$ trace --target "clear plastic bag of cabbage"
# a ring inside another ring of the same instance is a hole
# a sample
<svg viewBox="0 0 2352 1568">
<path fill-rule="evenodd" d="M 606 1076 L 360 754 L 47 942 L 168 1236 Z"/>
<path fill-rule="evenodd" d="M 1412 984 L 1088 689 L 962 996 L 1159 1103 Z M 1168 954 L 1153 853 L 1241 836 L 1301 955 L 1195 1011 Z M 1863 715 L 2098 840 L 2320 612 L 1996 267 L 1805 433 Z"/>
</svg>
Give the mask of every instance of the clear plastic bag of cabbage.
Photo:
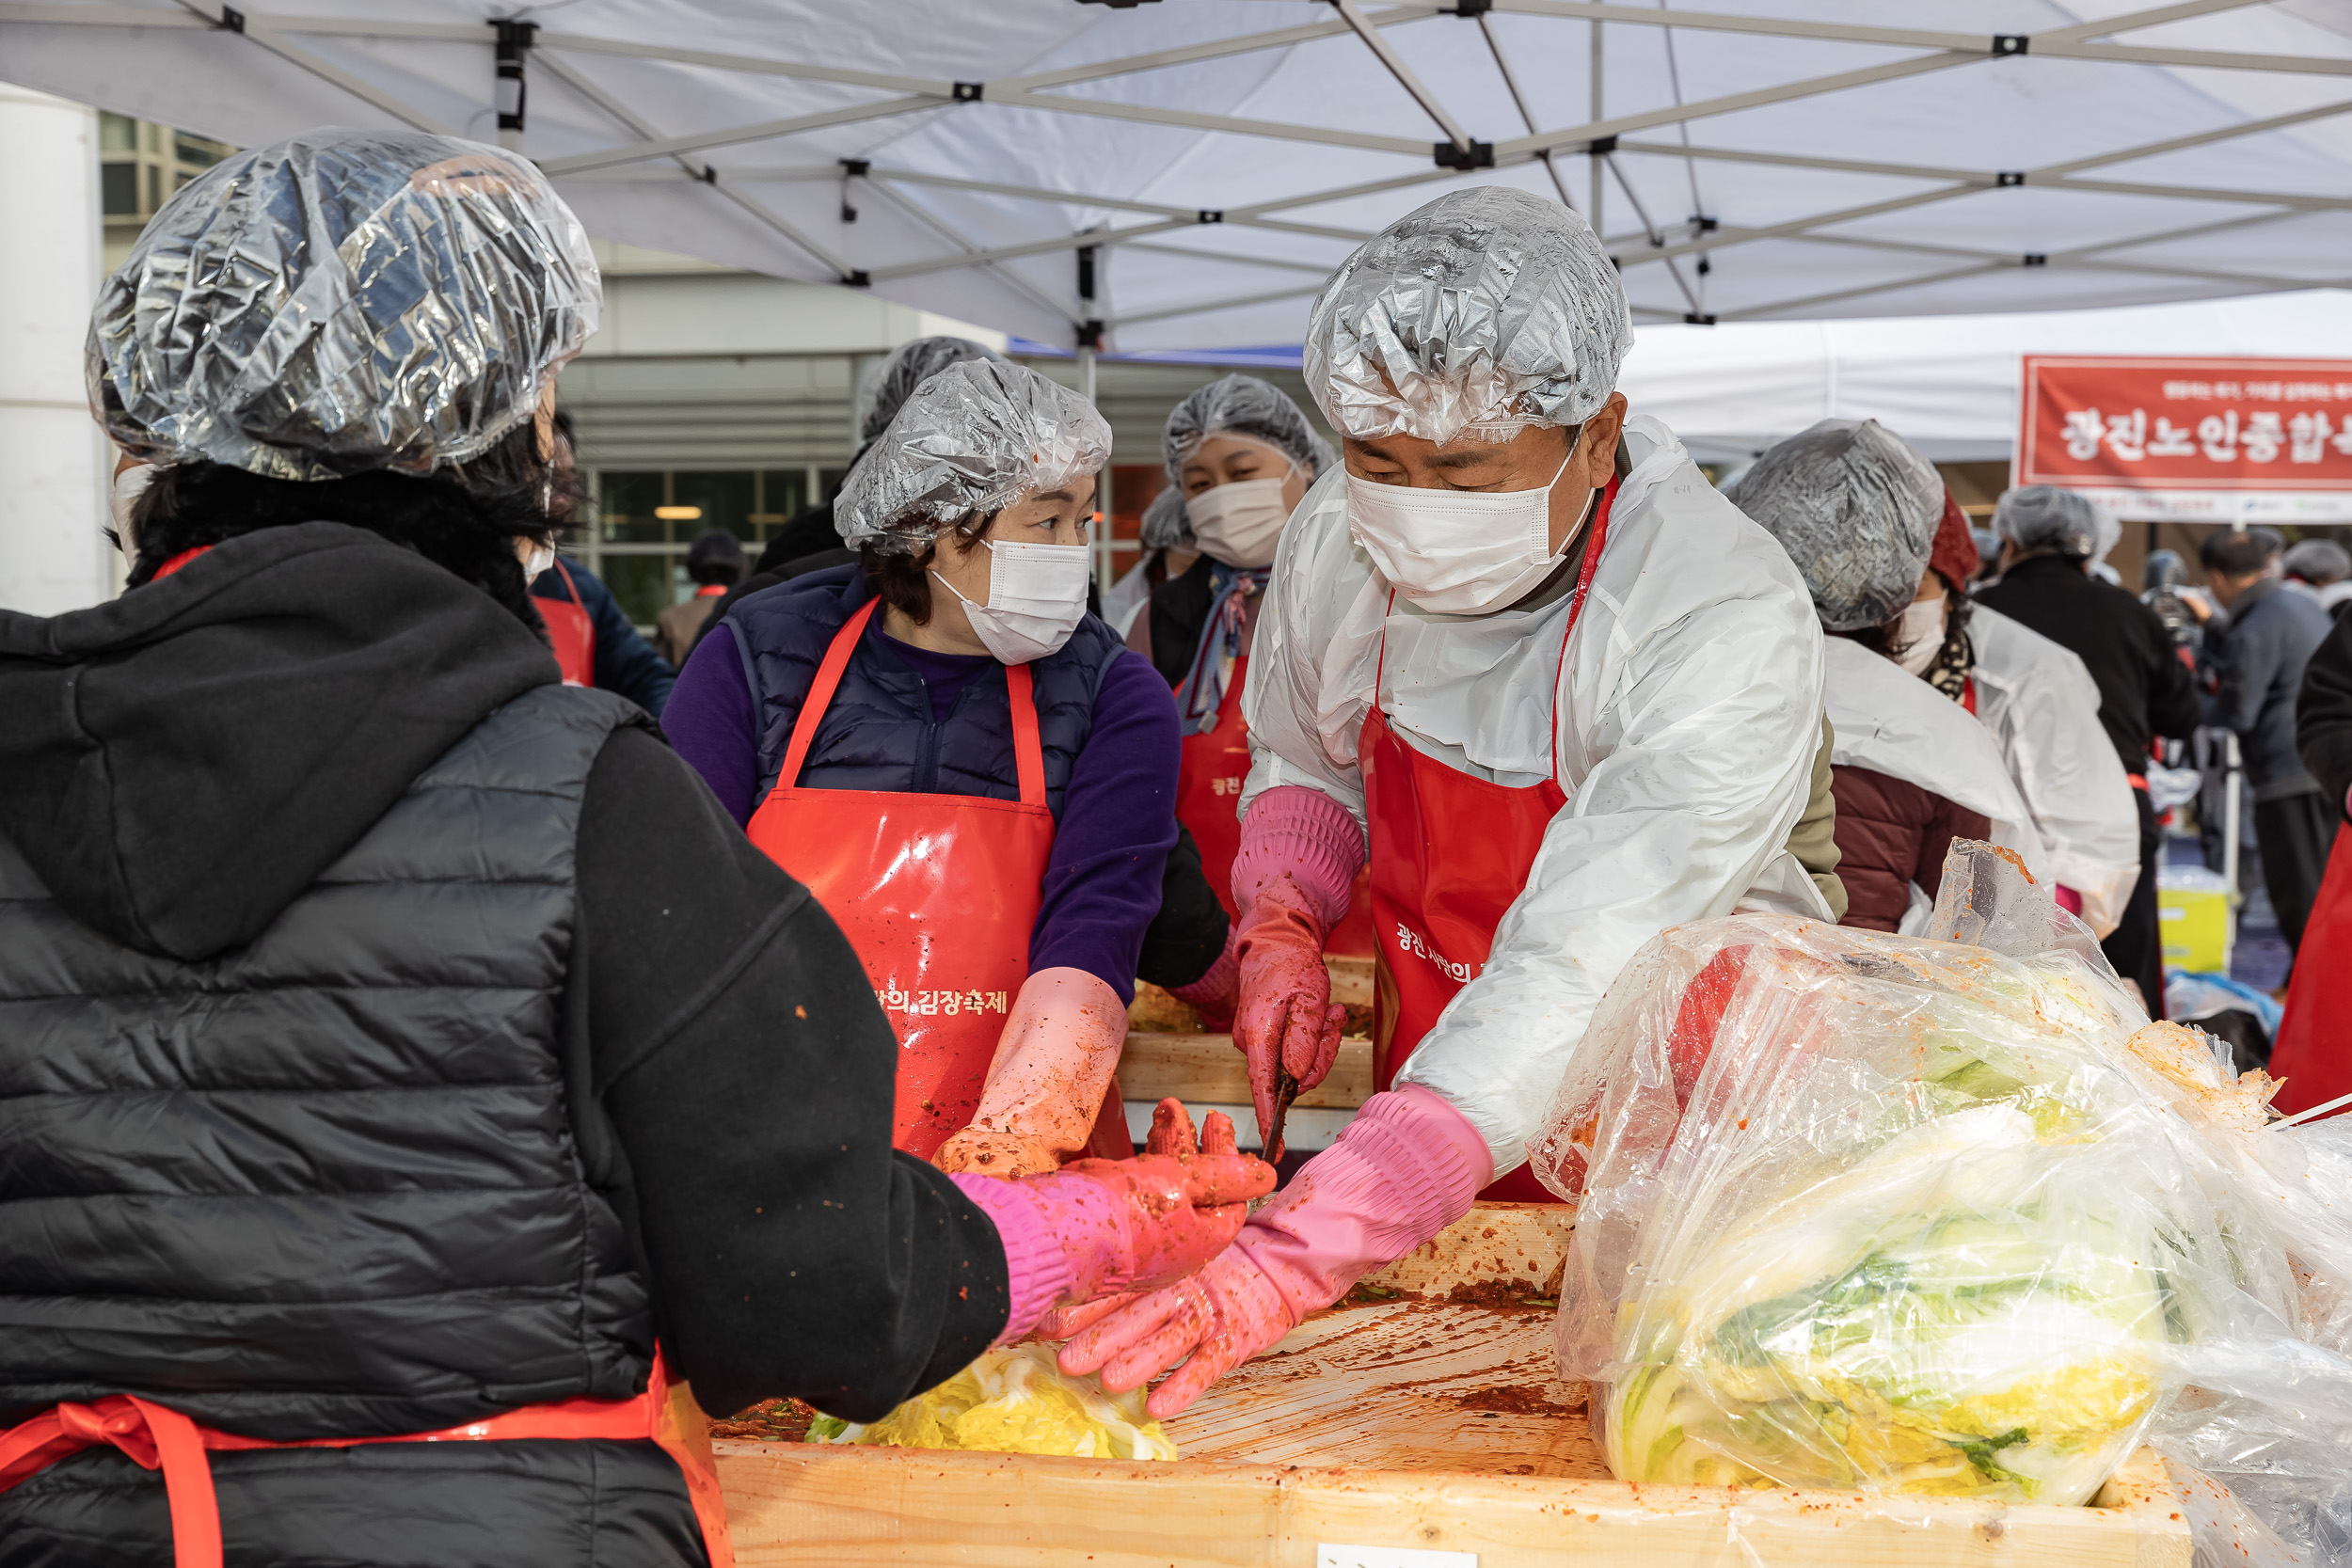
<svg viewBox="0 0 2352 1568">
<path fill-rule="evenodd" d="M 807 1440 L 853 1445 L 995 1451 L 1129 1460 L 1174 1460 L 1176 1446 L 1143 1410 L 1144 1389 L 1120 1396 L 1105 1395 L 1095 1376 L 1073 1377 L 1059 1370 L 1054 1360 L 1057 1346 L 1034 1343 L 992 1350 L 946 1382 L 900 1404 L 875 1423 L 861 1425 L 821 1416 L 810 1428 Z"/>
<path fill-rule="evenodd" d="M 2227 1084 L 2217 1066 L 2151 1061 L 2148 1046 L 2169 1042 L 2107 968 L 2088 930 L 1987 846 L 1956 847 L 1928 939 L 1887 935 L 1786 916 L 1735 916 L 1670 929 L 1644 949 L 1612 987 L 1531 1150 L 1539 1178 L 1581 1206 L 1558 1326 L 1563 1374 L 1593 1381 L 1597 1433 L 1616 1476 L 1635 1482 L 1825 1487 L 2067 1504 L 2089 1500 L 2180 1384 L 2181 1349 L 2289 1307 L 2294 1278 L 2207 1139 L 2199 1095 L 2251 1097 L 2256 1126 L 2265 1117 L 2261 1085 Z"/>
</svg>

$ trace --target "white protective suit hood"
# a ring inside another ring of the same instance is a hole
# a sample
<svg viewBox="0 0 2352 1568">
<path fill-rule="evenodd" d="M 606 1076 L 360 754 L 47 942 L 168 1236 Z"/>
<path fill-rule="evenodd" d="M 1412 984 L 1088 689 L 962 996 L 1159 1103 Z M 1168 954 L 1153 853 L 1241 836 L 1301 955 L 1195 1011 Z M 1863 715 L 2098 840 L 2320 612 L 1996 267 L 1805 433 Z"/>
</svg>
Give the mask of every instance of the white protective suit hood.
<svg viewBox="0 0 2352 1568">
<path fill-rule="evenodd" d="M 2044 861 L 2051 878 L 2080 895 L 2083 919 L 2102 940 L 2116 928 L 2140 875 L 2138 814 L 2128 779 L 2098 718 L 2100 692 L 2077 654 L 1983 604 L 1975 605 L 1967 629 L 1977 658 L 1978 716 L 1992 736 L 2044 844 Z"/>
<path fill-rule="evenodd" d="M 1398 1076 L 1443 1096 L 1486 1138 L 1498 1177 L 1518 1165 L 1602 994 L 1635 951 L 1663 927 L 1747 907 L 1834 918 L 1785 843 L 1807 803 L 1822 708 L 1822 639 L 1805 586 L 1779 545 L 1714 490 L 1662 423 L 1639 416 L 1626 423 L 1627 472 L 1607 525 L 1605 545 L 1564 662 L 1560 636 L 1570 600 L 1475 617 L 1434 615 L 1396 599 L 1351 535 L 1337 469 L 1309 492 L 1285 532 L 1260 619 L 1244 702 L 1253 755 L 1242 808 L 1276 784 L 1315 787 L 1364 819 L 1357 740 L 1377 682 L 1383 710 L 1405 743 L 1479 778 L 1529 788 L 1555 771 L 1569 803 L 1551 822 L 1522 893 L 1501 923 L 1486 964 L 1446 1009 Z"/>
<path fill-rule="evenodd" d="M 2049 858 L 2030 813 L 2013 783 L 1990 731 L 1959 705 L 1883 656 L 1845 638 L 1827 639 L 1826 708 L 1834 729 L 1833 763 L 1866 768 L 1910 783 L 1990 818 L 1993 844 L 2017 853 L 2038 882 L 2051 881 Z"/>
</svg>

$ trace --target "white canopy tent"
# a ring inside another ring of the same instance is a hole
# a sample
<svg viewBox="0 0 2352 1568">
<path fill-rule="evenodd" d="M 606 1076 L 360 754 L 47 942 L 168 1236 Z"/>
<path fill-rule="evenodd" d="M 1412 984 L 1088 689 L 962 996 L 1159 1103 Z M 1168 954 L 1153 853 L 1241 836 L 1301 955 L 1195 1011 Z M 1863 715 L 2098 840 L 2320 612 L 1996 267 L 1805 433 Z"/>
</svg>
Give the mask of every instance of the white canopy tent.
<svg viewBox="0 0 2352 1568">
<path fill-rule="evenodd" d="M 215 0 L 0 0 L 0 78 L 250 146 L 319 124 L 414 126 L 513 144 L 544 165 L 596 233 L 799 279 L 850 282 L 895 300 L 1046 341 L 1149 349 L 1297 342 L 1306 302 L 1336 261 L 1378 226 L 1454 185 L 1500 180 L 1559 196 L 1597 219 L 1643 322 L 2045 310 L 2301 289 L 2341 281 L 2352 226 L 2352 18 L 2340 0 L 2194 0 L 2145 8 L 2104 0 L 1718 0 L 1708 12 L 1622 0 L 1460 0 L 1453 6 L 1365 0 L 282 0 L 290 11 L 240 10 Z"/>
<path fill-rule="evenodd" d="M 1640 332 L 1619 383 L 1634 405 L 1663 420 L 1704 459 L 1738 462 L 1821 418 L 1877 419 L 1940 462 L 2008 460 L 2018 434 L 2021 359 L 2029 355 L 2102 354 L 2287 358 L 2340 354 L 2352 341 L 2352 292 L 2324 290 L 2103 310 L 1657 327 Z"/>
</svg>

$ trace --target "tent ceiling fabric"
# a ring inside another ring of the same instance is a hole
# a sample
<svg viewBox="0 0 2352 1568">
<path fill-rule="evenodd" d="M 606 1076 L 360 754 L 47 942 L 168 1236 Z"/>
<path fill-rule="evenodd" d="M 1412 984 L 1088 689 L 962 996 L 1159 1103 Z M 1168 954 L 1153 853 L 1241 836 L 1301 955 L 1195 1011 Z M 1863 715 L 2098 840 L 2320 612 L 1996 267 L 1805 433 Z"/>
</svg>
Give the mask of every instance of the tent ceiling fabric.
<svg viewBox="0 0 2352 1568">
<path fill-rule="evenodd" d="M 1085 320 L 1104 322 L 1106 346 L 1135 351 L 1296 342 L 1315 287 L 1357 242 L 1411 208 L 1462 183 L 1505 182 L 1597 211 L 1640 321 L 1755 320 L 2038 310 L 2220 296 L 2343 283 L 2352 239 L 2352 18 L 2342 0 L 2197 0 L 2151 8 L 2077 0 L 1718 0 L 1706 11 L 1617 0 L 1465 0 L 1454 7 L 1371 0 L 561 0 L 507 13 L 529 20 L 524 127 L 504 136 L 547 168 L 596 234 L 803 280 L 860 280 L 884 297 L 1050 342 L 1073 343 Z M 226 12 L 216 0 L 0 4 L 0 77 L 247 146 L 317 125 L 410 125 L 498 140 L 496 25 L 456 0 L 285 0 L 298 10 Z M 1093 245 L 1093 300 L 1080 297 L 1079 245 Z"/>
</svg>

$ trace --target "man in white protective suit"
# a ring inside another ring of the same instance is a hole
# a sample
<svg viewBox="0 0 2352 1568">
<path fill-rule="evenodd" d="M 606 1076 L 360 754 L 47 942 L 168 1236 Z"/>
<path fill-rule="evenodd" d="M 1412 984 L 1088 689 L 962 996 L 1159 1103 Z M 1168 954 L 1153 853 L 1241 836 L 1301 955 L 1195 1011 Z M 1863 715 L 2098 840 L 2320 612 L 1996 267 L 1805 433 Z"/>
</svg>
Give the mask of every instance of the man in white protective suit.
<svg viewBox="0 0 2352 1568">
<path fill-rule="evenodd" d="M 1184 1361 L 1148 1402 L 1164 1418 L 1378 1266 L 1410 1251 L 1488 1196 L 1545 1198 L 1521 1167 L 1604 991 L 1633 953 L 1665 927 L 1746 909 L 1834 917 L 1828 861 L 1820 886 L 1788 847 L 1828 809 L 1812 805 L 1823 716 L 1823 645 L 1805 585 L 1780 546 L 1715 491 L 1666 427 L 1629 412 L 1614 384 L 1632 332 L 1617 273 L 1578 214 L 1514 189 L 1485 187 L 1445 196 L 1392 225 L 1343 262 L 1313 306 L 1305 350 L 1306 382 L 1343 443 L 1343 463 L 1311 488 L 1284 533 L 1260 621 L 1246 710 L 1253 752 L 1234 879 L 1241 984 L 1235 1022 L 1271 1158 L 1287 1100 L 1330 1070 L 1341 1025 L 1320 954 L 1367 852 L 1379 955 L 1375 1093 L 1334 1146 L 1313 1158 L 1209 1267 L 1179 1286 L 1064 1316 L 1062 1365 L 1124 1391 Z"/>
</svg>

